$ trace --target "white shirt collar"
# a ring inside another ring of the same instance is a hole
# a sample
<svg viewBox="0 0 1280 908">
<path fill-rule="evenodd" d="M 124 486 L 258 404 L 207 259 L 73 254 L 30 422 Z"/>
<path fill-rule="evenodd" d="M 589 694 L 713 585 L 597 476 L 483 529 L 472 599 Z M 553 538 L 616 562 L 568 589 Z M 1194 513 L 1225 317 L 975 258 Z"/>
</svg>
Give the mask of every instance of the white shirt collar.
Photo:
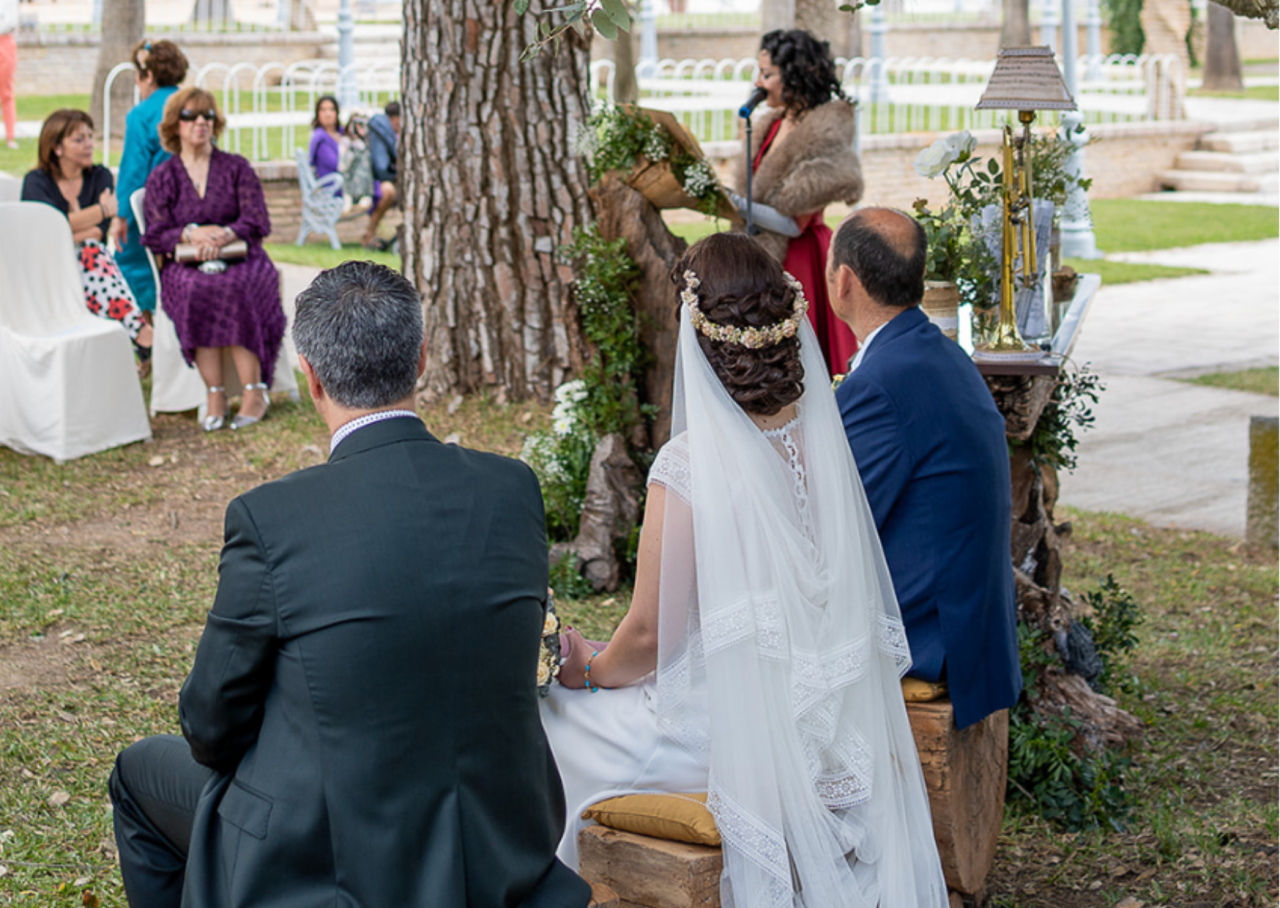
<svg viewBox="0 0 1280 908">
<path fill-rule="evenodd" d="M 415 412 L 402 409 L 379 411 L 354 419 L 342 425 L 332 434 L 330 445 L 330 454 L 334 451 L 342 441 L 358 430 L 367 426 L 392 418 L 408 417 L 419 418 Z"/>
<path fill-rule="evenodd" d="M 857 369 L 860 365 L 867 349 L 876 337 L 889 322 L 885 322 L 869 333 L 865 339 L 860 342 L 859 347 L 849 366 L 849 372 L 851 373 Z"/>
</svg>

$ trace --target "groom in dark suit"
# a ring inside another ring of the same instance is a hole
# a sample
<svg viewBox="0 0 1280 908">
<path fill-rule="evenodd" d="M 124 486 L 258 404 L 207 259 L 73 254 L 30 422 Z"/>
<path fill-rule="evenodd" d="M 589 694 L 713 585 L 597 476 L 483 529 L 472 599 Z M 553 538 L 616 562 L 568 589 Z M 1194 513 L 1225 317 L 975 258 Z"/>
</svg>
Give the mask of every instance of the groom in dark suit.
<svg viewBox="0 0 1280 908">
<path fill-rule="evenodd" d="M 958 728 L 963 728 L 1015 703 L 1022 687 L 1017 640 L 1013 571 L 1010 559 L 1011 493 L 1005 423 L 975 365 L 956 343 L 948 338 L 921 312 L 926 245 L 925 233 L 916 220 L 897 210 L 872 208 L 855 211 L 841 224 L 832 240 L 827 276 L 833 308 L 859 339 L 859 351 L 835 396 L 880 535 L 902 614 L 914 664 L 909 674 L 928 681 L 946 680 Z"/>
<path fill-rule="evenodd" d="M 590 887 L 554 857 L 566 815 L 561 783 L 540 723 L 535 681 L 547 586 L 547 560 L 541 496 L 533 473 L 520 462 L 437 442 L 413 412 L 414 386 L 426 360 L 419 295 L 399 274 L 371 263 L 351 262 L 324 273 L 298 298 L 293 334 L 314 403 L 332 433 L 330 461 L 248 491 L 229 504 L 217 594 L 179 704 L 183 737 L 163 736 L 139 741 L 120 754 L 109 784 L 125 891 L 133 908 L 231 908 L 235 906 L 384 908 L 491 906 L 586 906 Z"/>
</svg>

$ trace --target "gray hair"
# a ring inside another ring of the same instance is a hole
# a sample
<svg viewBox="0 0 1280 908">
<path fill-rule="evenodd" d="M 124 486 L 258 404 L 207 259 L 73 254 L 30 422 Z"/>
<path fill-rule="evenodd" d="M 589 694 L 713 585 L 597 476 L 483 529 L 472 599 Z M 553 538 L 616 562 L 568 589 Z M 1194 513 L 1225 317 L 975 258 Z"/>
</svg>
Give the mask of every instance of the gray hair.
<svg viewBox="0 0 1280 908">
<path fill-rule="evenodd" d="M 297 297 L 292 332 L 297 351 L 309 361 L 326 393 L 339 405 L 353 409 L 370 409 L 388 406 L 410 395 L 415 388 L 424 329 L 420 297 L 412 285 L 394 270 L 371 262 L 351 261 L 323 272 Z"/>
</svg>

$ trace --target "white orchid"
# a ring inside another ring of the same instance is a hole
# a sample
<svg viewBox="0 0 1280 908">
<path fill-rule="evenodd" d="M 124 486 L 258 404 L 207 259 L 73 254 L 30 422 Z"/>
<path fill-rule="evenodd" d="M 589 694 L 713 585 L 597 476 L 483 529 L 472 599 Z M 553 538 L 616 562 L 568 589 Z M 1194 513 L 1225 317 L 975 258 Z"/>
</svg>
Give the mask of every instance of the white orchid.
<svg viewBox="0 0 1280 908">
<path fill-rule="evenodd" d="M 932 179 L 944 173 L 949 166 L 959 158 L 959 150 L 951 144 L 947 137 L 936 141 L 918 155 L 913 164 L 914 168 L 919 175 L 928 179 Z"/>
</svg>

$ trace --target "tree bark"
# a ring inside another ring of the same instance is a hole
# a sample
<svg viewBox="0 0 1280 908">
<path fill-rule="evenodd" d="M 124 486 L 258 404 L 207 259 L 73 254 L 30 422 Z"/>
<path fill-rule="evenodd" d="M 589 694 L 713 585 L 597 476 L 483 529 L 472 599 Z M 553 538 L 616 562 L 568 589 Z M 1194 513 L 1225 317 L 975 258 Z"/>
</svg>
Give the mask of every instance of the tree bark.
<svg viewBox="0 0 1280 908">
<path fill-rule="evenodd" d="M 796 27 L 796 0 L 761 0 L 761 25 L 763 33 L 778 29 L 790 29 Z"/>
<path fill-rule="evenodd" d="M 805 30 L 829 44 L 831 57 L 849 56 L 849 14 L 837 10 L 834 0 L 794 0 L 794 28 Z"/>
<path fill-rule="evenodd" d="M 90 107 L 90 113 L 100 133 L 105 132 L 103 94 L 107 77 L 111 69 L 120 63 L 128 61 L 133 45 L 141 39 L 145 32 L 145 5 L 143 0 L 105 0 L 100 45 L 96 65 Z M 121 74 L 114 81 L 112 91 L 110 132 L 114 136 L 123 136 L 124 120 L 132 105 L 134 80 L 126 74 Z"/>
<path fill-rule="evenodd" d="M 423 296 L 428 353 L 422 388 L 427 397 L 492 388 L 500 399 L 544 396 L 582 361 L 583 343 L 569 292 L 572 270 L 557 259 L 557 248 L 571 240 L 574 229 L 592 221 L 585 165 L 571 149 L 571 139 L 588 117 L 588 43 L 570 30 L 558 49 L 548 48 L 530 61 L 520 60 L 544 14 L 518 16 L 512 3 L 489 0 L 425 0 L 405 5 L 402 77 L 403 124 L 399 173 L 404 207 L 403 268 Z"/>
<path fill-rule="evenodd" d="M 637 48 L 639 25 L 638 11 L 633 9 L 635 26 L 630 33 L 621 31 L 613 45 L 615 69 L 614 100 L 616 104 L 634 104 L 640 100 L 635 68 L 637 59 Z"/>
<path fill-rule="evenodd" d="M 1243 91 L 1242 69 L 1235 36 L 1235 16 L 1230 9 L 1215 2 L 1208 2 L 1203 85 L 1204 89 L 1216 91 Z"/>
<path fill-rule="evenodd" d="M 1250 18 L 1263 20 L 1269 29 L 1276 30 L 1280 22 L 1280 0 L 1226 0 L 1221 4 L 1237 15 Z"/>
<path fill-rule="evenodd" d="M 1031 45 L 1031 40 L 1028 6 L 1028 0 L 1002 0 L 1002 24 L 999 44 L 1000 48 Z"/>
</svg>

